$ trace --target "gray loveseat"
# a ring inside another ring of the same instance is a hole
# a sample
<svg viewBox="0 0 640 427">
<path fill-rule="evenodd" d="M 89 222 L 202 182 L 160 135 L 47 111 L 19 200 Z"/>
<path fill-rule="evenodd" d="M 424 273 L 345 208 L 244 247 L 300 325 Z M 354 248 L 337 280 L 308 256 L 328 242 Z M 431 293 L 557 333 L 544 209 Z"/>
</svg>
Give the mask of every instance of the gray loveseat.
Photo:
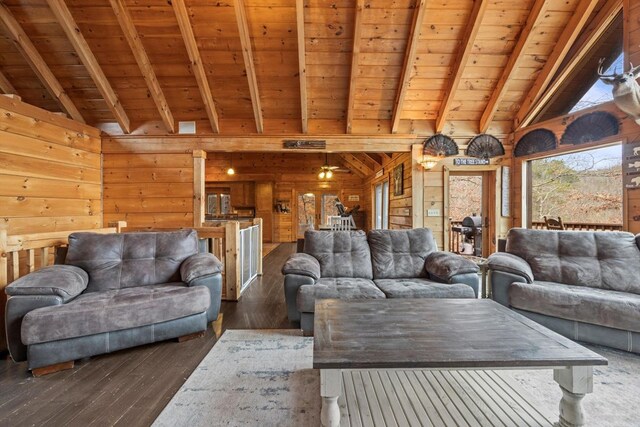
<svg viewBox="0 0 640 427">
<path fill-rule="evenodd" d="M 478 268 L 476 264 L 459 255 L 438 251 L 430 229 L 422 228 L 409 230 L 372 230 L 366 234 L 362 231 L 309 231 L 305 233 L 304 252 L 293 254 L 286 262 L 282 269 L 284 276 L 284 287 L 289 321 L 299 321 L 304 334 L 311 334 L 313 330 L 314 306 L 317 299 L 333 298 L 346 299 L 417 298 L 476 298 L 479 291 Z"/>
<path fill-rule="evenodd" d="M 624 232 L 589 232 L 512 229 L 507 235 L 506 252 L 492 254 L 488 261 L 488 274 L 494 300 L 517 311 L 545 326 L 575 340 L 604 345 L 640 354 L 640 252 L 639 247 L 640 237 Z"/>
<path fill-rule="evenodd" d="M 71 233 L 64 263 L 45 267 L 20 278 L 6 287 L 8 298 L 6 308 L 7 340 L 12 358 L 16 361 L 28 360 L 28 366 L 37 375 L 36 369 L 138 345 L 190 335 L 206 330 L 208 322 L 217 319 L 221 300 L 221 264 L 213 254 L 198 252 L 198 239 L 195 230 L 185 230 L 176 232 L 111 234 Z M 70 368 L 73 363 L 64 363 Z"/>
</svg>

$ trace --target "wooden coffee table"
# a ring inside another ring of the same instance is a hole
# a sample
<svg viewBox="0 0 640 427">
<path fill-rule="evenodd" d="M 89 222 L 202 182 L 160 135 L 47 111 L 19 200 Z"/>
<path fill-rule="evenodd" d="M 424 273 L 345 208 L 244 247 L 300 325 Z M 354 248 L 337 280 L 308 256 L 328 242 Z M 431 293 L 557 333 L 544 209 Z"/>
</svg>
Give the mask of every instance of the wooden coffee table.
<svg viewBox="0 0 640 427">
<path fill-rule="evenodd" d="M 440 369 L 471 369 L 476 370 L 545 368 L 554 370 L 554 379 L 561 387 L 563 394 L 560 404 L 559 426 L 580 426 L 585 423 L 580 400 L 593 389 L 592 366 L 608 364 L 607 359 L 588 349 L 562 336 L 491 300 L 451 299 L 400 299 L 345 301 L 329 299 L 317 301 L 315 311 L 313 368 L 320 369 L 322 405 L 321 420 L 324 426 L 338 427 L 340 420 L 338 398 L 341 393 L 341 370 L 366 369 L 388 369 L 423 370 Z"/>
</svg>

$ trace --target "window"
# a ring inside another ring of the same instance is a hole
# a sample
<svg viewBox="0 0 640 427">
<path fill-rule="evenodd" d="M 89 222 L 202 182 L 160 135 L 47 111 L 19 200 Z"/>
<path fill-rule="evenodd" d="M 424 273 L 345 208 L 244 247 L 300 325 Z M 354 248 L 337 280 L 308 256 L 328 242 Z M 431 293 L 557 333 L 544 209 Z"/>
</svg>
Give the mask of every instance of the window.
<svg viewBox="0 0 640 427">
<path fill-rule="evenodd" d="M 388 221 L 389 213 L 389 181 L 385 181 L 376 185 L 374 191 L 374 219 L 375 217 L 374 229 L 388 229 L 389 227 Z"/>
<path fill-rule="evenodd" d="M 620 145 L 616 145 L 529 161 L 530 175 L 530 187 L 528 198 L 532 228 L 540 227 L 544 220 L 544 216 L 555 218 L 560 217 L 568 228 L 573 228 L 579 223 L 581 229 L 595 229 L 594 224 L 605 225 L 622 225 L 623 211 L 622 157 Z"/>
</svg>

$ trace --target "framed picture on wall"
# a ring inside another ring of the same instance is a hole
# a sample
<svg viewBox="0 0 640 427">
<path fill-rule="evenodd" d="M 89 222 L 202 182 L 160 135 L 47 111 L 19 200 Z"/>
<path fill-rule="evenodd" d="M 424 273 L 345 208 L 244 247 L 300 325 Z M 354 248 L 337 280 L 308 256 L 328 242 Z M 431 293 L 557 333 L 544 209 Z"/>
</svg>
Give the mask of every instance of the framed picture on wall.
<svg viewBox="0 0 640 427">
<path fill-rule="evenodd" d="M 400 164 L 393 169 L 393 182 L 394 196 L 402 196 L 404 188 L 403 187 L 403 164 Z"/>
</svg>

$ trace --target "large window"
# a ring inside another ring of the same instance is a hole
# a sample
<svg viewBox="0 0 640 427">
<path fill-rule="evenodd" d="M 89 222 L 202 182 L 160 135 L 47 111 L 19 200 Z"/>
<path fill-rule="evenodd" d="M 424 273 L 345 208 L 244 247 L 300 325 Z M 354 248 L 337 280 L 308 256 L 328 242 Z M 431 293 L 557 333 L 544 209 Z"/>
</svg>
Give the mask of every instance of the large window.
<svg viewBox="0 0 640 427">
<path fill-rule="evenodd" d="M 561 217 L 564 223 L 591 224 L 606 224 L 617 225 L 622 224 L 623 193 L 621 159 L 621 146 L 617 145 L 529 161 L 531 183 L 529 197 L 531 220 L 534 227 L 544 221 L 543 216 L 556 218 Z"/>
<path fill-rule="evenodd" d="M 374 189 L 374 216 L 375 220 L 374 227 L 376 229 L 388 229 L 389 227 L 388 221 L 389 215 L 389 181 L 384 181 L 384 182 L 377 184 Z"/>
</svg>

